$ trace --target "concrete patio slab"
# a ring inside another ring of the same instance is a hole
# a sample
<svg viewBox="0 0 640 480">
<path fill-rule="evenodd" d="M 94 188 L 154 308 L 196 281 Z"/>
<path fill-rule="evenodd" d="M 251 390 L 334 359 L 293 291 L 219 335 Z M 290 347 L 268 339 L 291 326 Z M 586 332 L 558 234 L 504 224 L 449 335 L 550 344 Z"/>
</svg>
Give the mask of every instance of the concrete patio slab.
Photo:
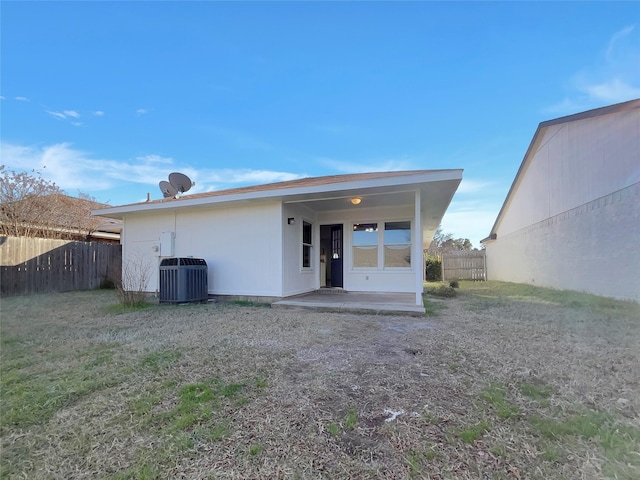
<svg viewBox="0 0 640 480">
<path fill-rule="evenodd" d="M 348 292 L 331 294 L 316 292 L 318 291 L 291 297 L 272 303 L 272 308 L 303 308 L 327 311 L 366 313 L 395 314 L 418 316 L 425 316 L 425 308 L 415 304 L 415 293 L 380 293 Z"/>
</svg>

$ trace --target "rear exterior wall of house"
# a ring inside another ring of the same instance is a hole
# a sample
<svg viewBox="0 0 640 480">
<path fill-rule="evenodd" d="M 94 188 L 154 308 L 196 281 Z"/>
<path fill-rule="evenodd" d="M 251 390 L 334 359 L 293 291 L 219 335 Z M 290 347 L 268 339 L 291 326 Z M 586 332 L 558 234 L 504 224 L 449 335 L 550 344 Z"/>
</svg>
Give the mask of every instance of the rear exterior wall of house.
<svg viewBox="0 0 640 480">
<path fill-rule="evenodd" d="M 163 257 L 192 257 L 205 259 L 208 267 L 208 285 L 210 294 L 264 297 L 282 297 L 282 248 L 281 203 L 219 208 L 208 207 L 151 214 L 130 214 L 125 217 L 123 244 L 123 276 L 128 268 L 145 267 L 148 271 L 147 292 L 159 291 L 159 265 Z"/>
</svg>

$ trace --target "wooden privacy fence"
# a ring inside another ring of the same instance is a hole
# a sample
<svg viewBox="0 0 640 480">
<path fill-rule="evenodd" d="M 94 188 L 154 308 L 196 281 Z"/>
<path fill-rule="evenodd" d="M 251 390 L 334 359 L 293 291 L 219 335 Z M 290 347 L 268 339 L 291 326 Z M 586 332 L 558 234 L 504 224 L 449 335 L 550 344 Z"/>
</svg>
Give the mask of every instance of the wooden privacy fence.
<svg viewBox="0 0 640 480">
<path fill-rule="evenodd" d="M 442 255 L 442 277 L 443 281 L 454 280 L 486 280 L 486 273 L 485 250 L 480 251 L 464 251 L 454 252 Z"/>
<path fill-rule="evenodd" d="M 94 242 L 84 242 L 50 239 L 11 237 L 2 236 L 0 240 L 0 295 L 12 295 L 92 289 L 115 284 L 120 281 L 122 256 L 120 245 Z"/>
</svg>

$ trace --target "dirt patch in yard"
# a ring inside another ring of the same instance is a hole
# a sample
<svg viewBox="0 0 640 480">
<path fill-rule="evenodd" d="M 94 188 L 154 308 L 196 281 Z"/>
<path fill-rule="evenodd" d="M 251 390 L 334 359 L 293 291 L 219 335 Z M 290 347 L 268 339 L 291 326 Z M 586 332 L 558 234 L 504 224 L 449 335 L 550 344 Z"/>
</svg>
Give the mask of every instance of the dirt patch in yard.
<svg viewBox="0 0 640 480">
<path fill-rule="evenodd" d="M 6 298 L 2 302 L 2 476 L 8 478 L 484 478 L 636 478 L 640 477 L 640 310 L 637 305 L 570 294 L 571 299 L 539 290 L 490 283 L 461 285 L 459 297 L 439 302 L 436 316 L 424 318 L 320 312 L 219 304 L 150 307 L 140 311 L 120 312 L 109 306 L 117 302 L 114 292 L 102 291 Z"/>
</svg>

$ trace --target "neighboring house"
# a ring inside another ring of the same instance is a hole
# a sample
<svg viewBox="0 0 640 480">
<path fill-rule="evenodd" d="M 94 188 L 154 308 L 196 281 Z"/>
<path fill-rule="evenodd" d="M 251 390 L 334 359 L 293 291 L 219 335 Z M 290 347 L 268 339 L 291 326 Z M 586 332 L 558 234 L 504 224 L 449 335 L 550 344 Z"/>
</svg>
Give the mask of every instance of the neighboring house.
<svg viewBox="0 0 640 480">
<path fill-rule="evenodd" d="M 490 280 L 499 280 L 587 292 L 613 298 L 640 300 L 640 99 L 543 122 L 539 125 L 489 236 L 482 241 L 486 247 L 487 275 Z"/>
<path fill-rule="evenodd" d="M 87 199 L 73 197 L 57 193 L 42 196 L 33 195 L 17 201 L 0 204 L 0 235 L 20 237 L 28 237 L 83 241 L 94 241 L 112 243 L 119 243 L 122 227 L 122 220 L 92 215 L 92 210 L 109 207 L 107 205 Z"/>
<path fill-rule="evenodd" d="M 416 305 L 422 306 L 423 276 L 423 249 L 428 246 L 462 178 L 462 170 L 421 170 L 416 171 L 369 173 L 319 177 L 191 195 L 97 210 L 94 214 L 123 220 L 123 269 L 149 267 L 152 275 L 145 289 L 150 292 L 158 291 L 158 266 L 162 257 L 192 257 L 205 259 L 208 265 L 209 294 L 272 299 L 278 299 L 329 287 L 365 292 L 415 292 Z"/>
</svg>

